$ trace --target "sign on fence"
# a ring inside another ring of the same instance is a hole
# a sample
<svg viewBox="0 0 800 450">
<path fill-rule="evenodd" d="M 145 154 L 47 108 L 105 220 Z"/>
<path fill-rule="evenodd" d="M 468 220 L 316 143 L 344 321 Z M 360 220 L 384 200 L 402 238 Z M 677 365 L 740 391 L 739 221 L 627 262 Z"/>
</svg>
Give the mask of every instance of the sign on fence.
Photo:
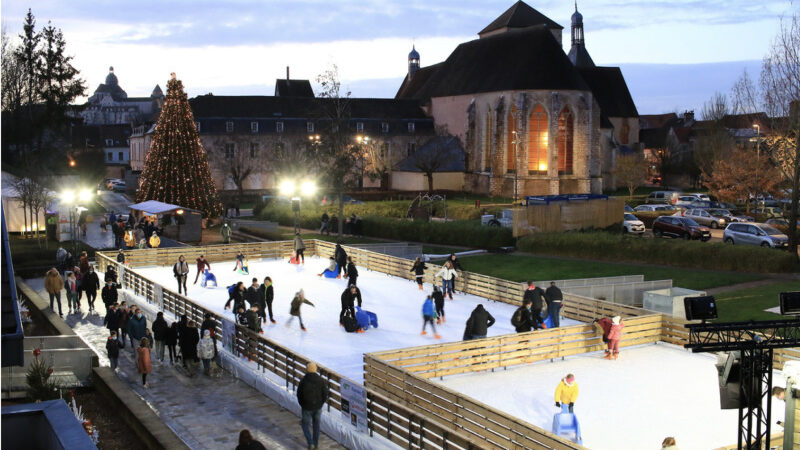
<svg viewBox="0 0 800 450">
<path fill-rule="evenodd" d="M 228 319 L 222 318 L 222 344 L 224 349 L 226 349 L 235 355 L 234 348 L 234 340 L 236 332 L 235 323 Z"/>
<path fill-rule="evenodd" d="M 349 420 L 352 425 L 362 432 L 367 432 L 367 396 L 366 390 L 362 385 L 354 383 L 344 378 L 340 380 L 341 398 L 341 410 L 346 420 Z"/>
</svg>

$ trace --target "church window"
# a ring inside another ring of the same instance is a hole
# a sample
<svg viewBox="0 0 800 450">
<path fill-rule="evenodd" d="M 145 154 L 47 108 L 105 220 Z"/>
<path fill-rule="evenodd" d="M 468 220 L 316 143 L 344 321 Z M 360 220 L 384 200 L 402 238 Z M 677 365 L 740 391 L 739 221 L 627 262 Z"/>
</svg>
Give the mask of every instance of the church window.
<svg viewBox="0 0 800 450">
<path fill-rule="evenodd" d="M 356 130 L 358 133 L 362 133 L 364 129 L 364 123 L 362 122 L 357 122 L 356 125 Z"/>
<path fill-rule="evenodd" d="M 226 124 L 226 132 L 233 132 L 234 130 L 234 123 L 231 121 L 227 121 Z"/>
<path fill-rule="evenodd" d="M 105 145 L 110 147 L 114 145 L 114 143 L 113 139 L 105 139 Z"/>
<path fill-rule="evenodd" d="M 118 159 L 119 161 L 123 161 L 124 159 L 124 153 L 122 152 L 118 152 Z"/>
<path fill-rule="evenodd" d="M 416 148 L 416 144 L 413 142 L 409 142 L 407 145 L 407 156 L 410 156 L 415 153 Z"/>
<path fill-rule="evenodd" d="M 308 123 L 307 121 L 307 132 L 312 133 L 313 133 L 315 129 L 315 125 L 313 122 L 309 121 Z"/>
<path fill-rule="evenodd" d="M 574 116 L 568 107 L 565 107 L 559 116 L 558 123 L 558 138 L 557 142 L 558 152 L 558 172 L 560 175 L 573 173 L 573 152 L 574 130 Z"/>
<path fill-rule="evenodd" d="M 233 159 L 234 156 L 235 148 L 233 143 L 228 143 L 224 144 L 224 155 L 225 159 Z"/>
<path fill-rule="evenodd" d="M 530 117 L 528 129 L 528 168 L 529 174 L 546 174 L 548 167 L 548 145 L 549 141 L 548 130 L 548 120 L 547 113 L 541 105 L 537 105 L 534 109 Z"/>
<path fill-rule="evenodd" d="M 107 157 L 108 161 L 113 161 L 113 153 L 111 152 L 107 152 Z"/>
<path fill-rule="evenodd" d="M 486 115 L 484 135 L 484 170 L 487 172 L 491 172 L 491 157 L 492 137 L 492 133 L 493 123 L 492 116 L 493 112 L 489 110 Z"/>
<path fill-rule="evenodd" d="M 258 122 L 254 121 L 250 123 L 251 132 L 256 133 L 258 132 Z"/>
<path fill-rule="evenodd" d="M 258 155 L 258 144 L 254 142 L 250 143 L 250 157 L 252 158 L 256 158 Z"/>
<path fill-rule="evenodd" d="M 517 111 L 516 106 L 513 105 L 507 116 L 507 134 L 506 143 L 507 165 L 507 173 L 514 173 L 516 170 L 517 132 L 518 134 Z"/>
<path fill-rule="evenodd" d="M 630 128 L 626 119 L 623 119 L 624 121 L 621 127 L 620 132 L 620 143 L 623 145 L 627 145 L 629 142 L 629 138 Z"/>
</svg>

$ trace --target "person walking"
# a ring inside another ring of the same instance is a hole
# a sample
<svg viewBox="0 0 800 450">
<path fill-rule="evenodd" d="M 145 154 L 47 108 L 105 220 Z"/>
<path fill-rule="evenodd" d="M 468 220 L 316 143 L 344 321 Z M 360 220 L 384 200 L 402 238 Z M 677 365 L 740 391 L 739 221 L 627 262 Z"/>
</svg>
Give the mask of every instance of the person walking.
<svg viewBox="0 0 800 450">
<path fill-rule="evenodd" d="M 567 408 L 569 413 L 574 413 L 574 405 L 578 397 L 579 389 L 573 374 L 567 374 L 566 377 L 562 378 L 555 391 L 555 406 L 562 409 L 562 411 Z"/>
<path fill-rule="evenodd" d="M 83 290 L 82 283 L 83 275 L 78 266 L 74 266 L 72 272 L 75 276 L 76 282 L 76 295 L 74 301 L 77 310 L 81 310 L 81 303 Z"/>
<path fill-rule="evenodd" d="M 149 239 L 149 243 L 150 247 L 154 248 L 158 248 L 160 245 L 161 241 L 156 231 L 153 231 L 151 236 Z"/>
<path fill-rule="evenodd" d="M 527 288 L 523 296 L 523 300 L 527 299 L 531 301 L 532 305 L 531 309 L 534 320 L 538 323 L 542 323 L 542 311 L 545 305 L 544 296 L 545 298 L 545 292 L 539 287 L 535 285 L 533 281 L 527 281 Z"/>
<path fill-rule="evenodd" d="M 427 333 L 425 330 L 427 324 L 430 323 L 431 328 L 434 334 L 434 339 L 440 339 L 441 337 L 436 331 L 434 323 L 436 316 L 435 308 L 434 303 L 431 296 L 427 296 L 424 303 L 422 308 L 423 324 L 422 328 L 421 335 L 426 335 Z"/>
<path fill-rule="evenodd" d="M 346 275 L 349 280 L 349 284 L 355 286 L 357 285 L 358 271 L 353 261 L 352 257 L 348 256 L 347 259 L 348 262 L 346 271 Z"/>
<path fill-rule="evenodd" d="M 197 351 L 197 346 L 200 340 L 197 328 L 195 326 L 194 322 L 187 321 L 185 327 L 181 328 L 179 336 L 183 366 L 185 369 L 190 367 L 186 364 L 190 361 L 197 362 L 198 358 Z"/>
<path fill-rule="evenodd" d="M 210 264 L 203 255 L 200 255 L 196 261 L 197 272 L 196 277 L 193 284 L 197 284 L 199 277 L 203 272 L 206 268 L 210 271 Z"/>
<path fill-rule="evenodd" d="M 616 316 L 611 319 L 611 326 L 608 332 L 608 353 L 604 359 L 617 359 L 619 354 L 619 345 L 622 335 L 622 330 L 624 327 L 620 316 Z"/>
<path fill-rule="evenodd" d="M 53 312 L 55 312 L 54 306 L 54 301 L 57 302 L 58 308 L 58 314 L 63 318 L 61 299 L 61 291 L 64 286 L 64 281 L 59 272 L 54 266 L 47 273 L 45 277 L 45 288 L 48 293 L 50 300 L 50 307 Z M 59 248 L 59 250 L 63 250 L 63 248 Z"/>
<path fill-rule="evenodd" d="M 131 349 L 135 352 L 137 345 L 141 342 L 142 338 L 146 337 L 147 321 L 143 314 L 140 310 L 136 309 L 132 313 L 132 315 L 128 318 L 127 327 L 127 331 L 131 341 Z"/>
<path fill-rule="evenodd" d="M 128 330 L 127 326 L 132 313 L 127 306 L 126 302 L 123 301 L 118 309 L 119 315 L 120 338 L 124 346 L 125 340 L 128 335 Z M 131 343 L 132 347 L 133 345 L 132 341 Z"/>
<path fill-rule="evenodd" d="M 169 327 L 164 317 L 163 312 L 158 312 L 156 318 L 153 322 L 152 326 L 153 338 L 155 342 L 155 349 L 156 357 L 161 363 L 164 360 L 165 344 Z"/>
<path fill-rule="evenodd" d="M 211 336 L 211 332 L 208 329 L 203 332 L 203 336 L 198 343 L 198 355 L 202 362 L 205 376 L 209 376 L 211 367 L 210 365 L 211 361 L 215 356 L 215 344 L 214 340 Z"/>
<path fill-rule="evenodd" d="M 492 326 L 495 322 L 495 318 L 486 310 L 484 308 L 482 304 L 478 304 L 472 312 L 468 320 L 472 320 L 472 339 L 476 339 L 485 338 L 488 333 L 488 328 Z"/>
<path fill-rule="evenodd" d="M 330 235 L 329 224 L 329 217 L 327 213 L 328 212 L 323 212 L 321 219 L 321 226 L 319 230 L 319 234 L 321 235 L 325 232 L 327 231 L 327 234 Z"/>
<path fill-rule="evenodd" d="M 88 256 L 86 251 L 82 251 L 79 257 L 79 267 L 81 274 L 85 274 L 88 273 L 90 265 L 89 263 Z"/>
<path fill-rule="evenodd" d="M 274 290 L 271 278 L 267 275 L 264 279 L 259 291 L 257 304 L 259 307 L 259 314 L 265 324 L 266 322 L 266 311 L 268 311 L 271 323 L 276 323 L 273 316 L 272 304 L 274 297 Z"/>
<path fill-rule="evenodd" d="M 144 337 L 139 341 L 139 348 L 137 348 L 137 367 L 139 372 L 142 376 L 142 384 L 144 388 L 149 388 L 147 381 L 147 376 L 152 370 L 152 368 L 148 338 Z"/>
<path fill-rule="evenodd" d="M 240 433 L 237 448 L 236 446 L 235 450 L 267 450 L 262 443 L 254 439 L 253 438 L 249 430 L 243 429 Z"/>
<path fill-rule="evenodd" d="M 177 353 L 176 346 L 178 342 L 179 332 L 179 323 L 175 320 L 170 326 L 167 331 L 165 338 L 165 344 L 169 352 L 170 364 L 174 364 L 177 358 Z"/>
<path fill-rule="evenodd" d="M 441 277 L 442 281 L 442 289 L 444 297 L 449 295 L 450 300 L 453 300 L 454 282 L 458 276 L 456 271 L 453 267 L 453 264 L 448 260 L 441 269 L 437 272 L 436 277 Z"/>
<path fill-rule="evenodd" d="M 78 288 L 77 280 L 74 272 L 69 272 L 66 280 L 64 284 L 64 287 L 66 291 L 67 301 L 69 310 L 68 314 L 73 314 L 73 307 L 76 314 L 79 309 L 77 302 Z"/>
<path fill-rule="evenodd" d="M 222 226 L 220 230 L 220 232 L 224 244 L 230 244 L 231 237 L 232 233 L 232 231 L 230 227 L 226 221 Z"/>
<path fill-rule="evenodd" d="M 181 289 L 183 289 L 183 295 L 188 295 L 188 291 L 186 285 L 189 272 L 189 266 L 185 259 L 184 255 L 180 255 L 178 261 L 174 264 L 173 269 L 173 274 L 177 281 L 178 285 L 178 293 L 181 294 Z"/>
<path fill-rule="evenodd" d="M 297 398 L 302 410 L 302 415 L 301 426 L 309 448 L 314 450 L 318 449 L 318 445 L 320 430 L 320 421 L 321 411 L 329 396 L 329 392 L 326 381 L 317 373 L 317 367 L 316 363 L 312 361 L 307 364 L 307 373 L 300 382 L 297 389 Z"/>
<path fill-rule="evenodd" d="M 337 278 L 341 278 L 342 271 L 346 274 L 347 253 L 343 248 L 340 243 L 337 243 L 335 248 L 334 257 L 335 260 L 338 265 L 338 273 Z"/>
<path fill-rule="evenodd" d="M 437 320 L 437 324 L 440 324 L 446 322 L 444 308 L 445 301 L 442 293 L 437 286 L 433 285 L 433 291 L 431 295 L 434 302 L 436 309 Z"/>
<path fill-rule="evenodd" d="M 112 371 L 116 371 L 118 365 L 119 351 L 122 345 L 117 336 L 117 331 L 111 330 L 108 338 L 106 342 L 106 348 L 108 357 L 110 362 L 110 366 Z"/>
<path fill-rule="evenodd" d="M 60 245 L 59 246 L 56 253 L 56 261 L 59 274 L 63 275 L 67 266 L 66 267 L 66 262 L 68 254 L 67 250 Z"/>
<path fill-rule="evenodd" d="M 415 278 L 418 285 L 419 290 L 423 290 L 423 284 L 424 272 L 427 268 L 426 264 L 421 260 L 421 257 L 417 257 L 410 271 L 415 273 Z"/>
<path fill-rule="evenodd" d="M 308 304 L 315 308 L 315 306 L 312 302 L 305 298 L 303 289 L 300 289 L 296 294 L 293 299 L 290 306 L 290 317 L 285 325 L 288 327 L 292 321 L 293 317 L 297 317 L 300 323 L 300 327 L 302 331 L 307 331 L 307 330 L 302 321 L 301 308 L 303 304 Z"/>
<path fill-rule="evenodd" d="M 299 262 L 304 265 L 304 255 L 305 245 L 303 240 L 300 235 L 299 231 L 296 231 L 294 239 L 293 246 L 294 252 L 295 250 L 296 258 L 301 261 Z"/>
<path fill-rule="evenodd" d="M 100 288 L 98 275 L 94 271 L 94 267 L 88 266 L 87 273 L 83 276 L 82 283 L 82 289 L 86 294 L 90 312 L 95 310 L 94 305 L 97 296 L 97 292 Z"/>
<path fill-rule="evenodd" d="M 556 286 L 555 282 L 551 281 L 549 286 L 545 292 L 545 298 L 548 309 L 548 314 L 552 321 L 553 327 L 560 327 L 560 312 L 563 300 L 563 295 L 561 290 Z"/>
<path fill-rule="evenodd" d="M 106 328 L 116 336 L 119 334 L 119 329 L 120 313 L 117 307 L 116 302 L 107 306 L 106 313 L 103 323 Z"/>
<path fill-rule="evenodd" d="M 515 331 L 519 333 L 531 331 L 534 327 L 538 328 L 538 323 L 533 320 L 531 307 L 533 302 L 529 299 L 523 299 L 523 305 L 518 308 L 512 315 L 511 324 L 515 327 Z"/>
<path fill-rule="evenodd" d="M 117 303 L 118 299 L 118 291 L 116 285 L 110 280 L 106 280 L 106 284 L 101 291 L 101 298 L 106 308 L 113 304 Z"/>
<path fill-rule="evenodd" d="M 117 272 L 114 267 L 113 265 L 109 265 L 106 267 L 106 271 L 104 277 L 104 282 L 109 282 L 109 281 L 115 284 L 117 284 L 118 279 Z"/>
</svg>

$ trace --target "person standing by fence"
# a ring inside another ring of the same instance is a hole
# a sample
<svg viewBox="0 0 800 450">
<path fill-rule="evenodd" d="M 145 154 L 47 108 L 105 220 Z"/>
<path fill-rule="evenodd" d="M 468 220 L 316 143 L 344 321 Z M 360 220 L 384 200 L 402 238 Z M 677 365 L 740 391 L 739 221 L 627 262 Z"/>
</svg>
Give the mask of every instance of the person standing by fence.
<svg viewBox="0 0 800 450">
<path fill-rule="evenodd" d="M 605 358 L 617 360 L 619 353 L 619 345 L 622 335 L 622 330 L 624 327 L 620 316 L 614 316 L 611 321 L 612 324 L 608 333 L 608 349 L 609 351 Z"/>
<path fill-rule="evenodd" d="M 545 297 L 548 309 L 548 314 L 552 321 L 553 327 L 560 327 L 560 312 L 563 299 L 563 295 L 560 289 L 556 286 L 555 282 L 551 281 L 549 286 L 545 292 Z"/>
<path fill-rule="evenodd" d="M 542 323 L 542 311 L 545 305 L 545 291 L 535 285 L 533 281 L 528 281 L 526 290 L 524 293 L 523 300 L 528 298 L 532 303 L 532 307 L 531 309 L 534 320 L 538 323 Z"/>
<path fill-rule="evenodd" d="M 223 241 L 224 244 L 229 244 L 230 242 L 232 231 L 230 227 L 227 222 L 223 224 L 220 230 L 220 231 Z"/>
<path fill-rule="evenodd" d="M 320 422 L 321 410 L 328 398 L 329 392 L 326 381 L 317 373 L 317 365 L 312 361 L 307 364 L 307 373 L 300 382 L 297 389 L 297 398 L 302 410 L 302 417 L 301 426 L 308 445 L 309 449 L 318 449 L 318 445 L 320 430 Z"/>
<path fill-rule="evenodd" d="M 181 294 L 181 289 L 183 289 L 183 295 L 188 295 L 188 291 L 186 285 L 189 272 L 189 268 L 188 264 L 185 260 L 185 256 L 181 255 L 178 260 L 173 267 L 173 274 L 177 281 L 178 285 L 178 293 Z"/>
<path fill-rule="evenodd" d="M 299 231 L 297 231 L 294 238 L 293 247 L 296 254 L 296 258 L 299 259 L 301 264 L 304 264 L 304 255 L 305 245 L 303 240 L 300 235 Z"/>
</svg>

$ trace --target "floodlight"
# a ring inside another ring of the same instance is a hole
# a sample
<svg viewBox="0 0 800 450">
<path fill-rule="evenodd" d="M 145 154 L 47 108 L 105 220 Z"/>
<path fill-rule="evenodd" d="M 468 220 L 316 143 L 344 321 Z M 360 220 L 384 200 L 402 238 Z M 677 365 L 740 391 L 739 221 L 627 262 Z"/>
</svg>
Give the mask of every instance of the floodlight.
<svg viewBox="0 0 800 450">
<path fill-rule="evenodd" d="M 700 296 L 698 297 L 688 297 L 684 298 L 684 303 L 686 318 L 688 320 L 702 320 L 715 319 L 718 317 L 715 299 L 713 296 Z"/>
<path fill-rule="evenodd" d="M 66 190 L 61 193 L 61 198 L 66 204 L 70 204 L 74 203 L 75 199 L 75 194 L 74 192 L 70 190 Z"/>
<path fill-rule="evenodd" d="M 86 189 L 80 191 L 79 197 L 80 201 L 85 202 L 90 200 L 92 195 L 90 190 Z"/>
<path fill-rule="evenodd" d="M 780 315 L 800 315 L 800 291 L 795 291 L 793 292 L 784 292 L 780 293 Z"/>
<path fill-rule="evenodd" d="M 290 180 L 284 180 L 280 185 L 280 191 L 283 195 L 288 196 L 294 193 L 295 189 L 295 187 L 294 183 Z"/>
<path fill-rule="evenodd" d="M 302 183 L 301 188 L 301 193 L 306 196 L 310 196 L 314 194 L 316 190 L 316 188 L 315 184 L 311 181 L 306 181 Z"/>
<path fill-rule="evenodd" d="M 184 210 L 182 209 L 178 209 L 175 214 L 182 215 L 184 214 Z"/>
</svg>

